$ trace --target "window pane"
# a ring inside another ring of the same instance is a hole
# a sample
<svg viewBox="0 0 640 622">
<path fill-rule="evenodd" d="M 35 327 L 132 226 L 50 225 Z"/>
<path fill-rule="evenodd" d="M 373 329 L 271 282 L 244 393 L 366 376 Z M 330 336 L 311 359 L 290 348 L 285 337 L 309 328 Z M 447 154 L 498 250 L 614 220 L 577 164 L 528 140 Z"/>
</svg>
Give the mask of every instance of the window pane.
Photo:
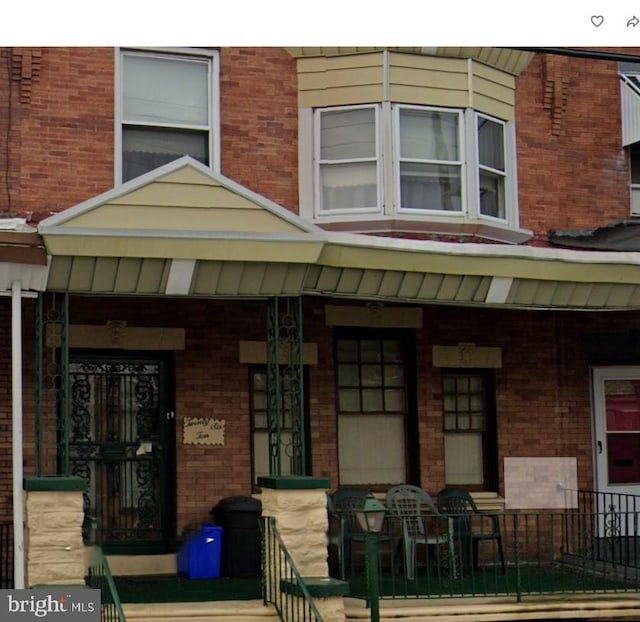
<svg viewBox="0 0 640 622">
<path fill-rule="evenodd" d="M 504 177 L 499 174 L 484 170 L 480 170 L 480 210 L 481 214 L 498 218 L 505 218 L 504 181 Z"/>
<path fill-rule="evenodd" d="M 385 412 L 405 412 L 405 393 L 403 389 L 387 389 L 384 394 L 385 396 Z"/>
<path fill-rule="evenodd" d="M 451 166 L 401 162 L 400 167 L 401 207 L 407 209 L 414 209 L 448 211 L 460 212 L 462 208 L 461 193 L 461 168 L 455 164 Z"/>
<path fill-rule="evenodd" d="M 204 132 L 183 131 L 154 128 L 141 128 L 123 127 L 123 182 L 131 179 L 188 154 L 204 164 L 208 164 L 208 134 Z"/>
<path fill-rule="evenodd" d="M 342 364 L 338 366 L 338 384 L 341 386 L 353 386 L 351 387 L 359 386 L 359 368 L 357 364 Z"/>
<path fill-rule="evenodd" d="M 383 343 L 383 355 L 386 362 L 403 362 L 403 350 L 402 345 L 399 341 L 395 340 L 385 340 Z"/>
<path fill-rule="evenodd" d="M 363 412 L 383 412 L 383 394 L 381 389 L 367 389 L 362 391 L 362 408 Z"/>
<path fill-rule="evenodd" d="M 360 354 L 362 362 L 377 362 L 381 360 L 380 341 L 376 340 L 362 340 L 360 347 Z"/>
<path fill-rule="evenodd" d="M 358 390 L 350 389 L 342 389 L 338 391 L 339 410 L 345 412 L 356 412 L 360 411 L 360 394 Z"/>
<path fill-rule="evenodd" d="M 502 124 L 490 120 L 484 117 L 477 116 L 478 129 L 479 161 L 480 165 L 492 168 L 499 171 L 505 171 L 504 141 Z"/>
<path fill-rule="evenodd" d="M 378 204 L 377 177 L 376 162 L 364 163 L 343 164 L 335 165 L 323 165 L 320 169 L 320 184 L 322 193 L 321 202 L 322 211 L 342 209 L 367 208 L 375 208 Z"/>
<path fill-rule="evenodd" d="M 362 386 L 373 387 L 378 387 L 382 385 L 382 368 L 378 365 L 362 365 Z"/>
<path fill-rule="evenodd" d="M 426 160 L 459 161 L 458 142 L 458 114 L 439 111 L 400 109 L 400 158 L 406 158 Z"/>
<path fill-rule="evenodd" d="M 257 410 L 266 410 L 267 406 L 267 400 L 266 393 L 259 392 L 254 394 L 254 408 Z"/>
<path fill-rule="evenodd" d="M 321 116 L 321 152 L 320 156 L 322 160 L 337 160 L 371 158 L 376 158 L 375 110 L 371 108 L 323 112 Z"/>
<path fill-rule="evenodd" d="M 337 342 L 337 357 L 338 361 L 358 361 L 358 340 L 350 340 L 342 339 Z"/>
<path fill-rule="evenodd" d="M 384 370 L 384 382 L 385 386 L 392 387 L 404 386 L 404 369 L 402 365 L 385 365 Z"/>
<path fill-rule="evenodd" d="M 128 122 L 171 124 L 209 126 L 208 96 L 209 84 L 208 78 L 209 62 L 202 60 L 190 60 L 134 55 L 123 55 L 123 118 Z"/>
</svg>

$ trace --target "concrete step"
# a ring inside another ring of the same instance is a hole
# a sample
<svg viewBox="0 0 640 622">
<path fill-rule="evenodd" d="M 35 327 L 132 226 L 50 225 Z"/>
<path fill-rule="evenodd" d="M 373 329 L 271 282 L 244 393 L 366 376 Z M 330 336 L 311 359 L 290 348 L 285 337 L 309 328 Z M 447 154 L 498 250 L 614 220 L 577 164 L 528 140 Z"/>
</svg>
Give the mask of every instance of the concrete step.
<svg viewBox="0 0 640 622">
<path fill-rule="evenodd" d="M 279 619 L 273 607 L 264 605 L 262 600 L 246 601 L 193 602 L 183 603 L 127 603 L 122 605 L 127 622 L 195 622 L 207 620 L 214 620 L 234 622 L 279 622 Z"/>
<path fill-rule="evenodd" d="M 107 559 L 112 575 L 117 576 L 163 575 L 176 574 L 177 570 L 176 554 L 161 554 L 159 555 L 108 555 Z"/>
</svg>

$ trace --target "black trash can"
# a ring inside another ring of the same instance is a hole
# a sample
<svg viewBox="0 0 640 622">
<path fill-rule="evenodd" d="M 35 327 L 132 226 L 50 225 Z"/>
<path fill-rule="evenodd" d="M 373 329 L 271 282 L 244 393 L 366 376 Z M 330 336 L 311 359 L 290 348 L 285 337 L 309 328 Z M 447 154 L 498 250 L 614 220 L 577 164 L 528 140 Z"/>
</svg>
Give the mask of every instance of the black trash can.
<svg viewBox="0 0 640 622">
<path fill-rule="evenodd" d="M 241 496 L 233 496 L 221 500 L 211 511 L 216 524 L 222 527 L 224 535 L 222 542 L 222 575 L 229 577 L 257 577 L 261 575 L 261 555 L 262 551 L 260 521 L 262 510 L 262 506 L 260 501 L 251 497 Z"/>
</svg>

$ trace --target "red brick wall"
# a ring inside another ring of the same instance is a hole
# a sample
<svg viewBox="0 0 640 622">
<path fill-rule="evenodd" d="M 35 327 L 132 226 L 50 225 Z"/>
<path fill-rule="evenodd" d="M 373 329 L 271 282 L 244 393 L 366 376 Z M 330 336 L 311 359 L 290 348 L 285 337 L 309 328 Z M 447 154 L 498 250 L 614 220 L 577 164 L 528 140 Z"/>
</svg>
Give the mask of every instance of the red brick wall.
<svg viewBox="0 0 640 622">
<path fill-rule="evenodd" d="M 594 228 L 630 215 L 628 162 L 622 146 L 620 111 L 620 90 L 617 66 L 615 62 L 538 55 L 517 80 L 516 107 L 520 225 L 534 231 L 538 240 L 544 239 L 550 229 L 571 229 Z"/>
<path fill-rule="evenodd" d="M 294 212 L 298 212 L 297 81 L 295 60 L 283 48 L 222 48 L 221 53 L 221 65 L 222 173 Z"/>
</svg>

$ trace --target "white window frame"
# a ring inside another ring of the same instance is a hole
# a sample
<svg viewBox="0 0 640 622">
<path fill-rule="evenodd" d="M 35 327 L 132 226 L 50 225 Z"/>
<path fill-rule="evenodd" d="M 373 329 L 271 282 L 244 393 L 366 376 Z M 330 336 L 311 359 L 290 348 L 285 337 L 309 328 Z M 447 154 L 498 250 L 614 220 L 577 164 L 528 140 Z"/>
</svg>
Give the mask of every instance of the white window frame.
<svg viewBox="0 0 640 622">
<path fill-rule="evenodd" d="M 171 58 L 184 61 L 195 60 L 206 61 L 209 65 L 207 90 L 209 98 L 208 123 L 207 129 L 201 126 L 188 126 L 177 124 L 153 124 L 135 123 L 141 127 L 159 127 L 181 129 L 194 129 L 200 131 L 208 131 L 208 139 L 209 167 L 220 173 L 220 123 L 219 54 L 217 50 L 194 48 L 116 48 L 115 53 L 116 84 L 115 93 L 115 116 L 116 122 L 114 146 L 115 153 L 114 162 L 114 178 L 117 185 L 122 184 L 122 172 L 123 126 L 133 124 L 124 119 L 122 100 L 124 94 L 123 81 L 123 59 L 125 55 L 135 55 L 149 57 L 159 57 Z"/>
<path fill-rule="evenodd" d="M 495 117 L 470 108 L 465 109 L 382 102 L 374 104 L 299 109 L 299 143 L 301 213 L 318 223 L 331 223 L 393 219 L 420 221 L 433 224 L 437 227 L 438 223 L 481 224 L 488 226 L 487 231 L 495 230 L 494 239 L 508 239 L 528 233 L 519 229 L 515 123 Z M 460 131 L 460 156 L 462 163 L 461 196 L 462 208 L 460 212 L 403 208 L 400 205 L 400 157 L 399 116 L 401 108 L 458 112 L 461 116 Z M 349 209 L 320 211 L 319 163 L 320 143 L 320 114 L 325 111 L 360 108 L 376 107 L 378 163 L 378 182 L 379 208 L 374 210 Z M 477 121 L 478 115 L 503 125 L 505 165 L 504 177 L 505 219 L 480 213 L 478 143 Z"/>
<path fill-rule="evenodd" d="M 462 110 L 449 108 L 398 104 L 392 106 L 392 126 L 394 162 L 393 173 L 394 201 L 395 211 L 399 214 L 427 215 L 440 217 L 444 216 L 453 219 L 464 219 L 468 210 L 466 195 L 466 189 L 465 142 L 464 138 L 465 130 L 465 119 Z M 452 211 L 406 208 L 401 206 L 400 161 L 408 161 L 401 157 L 400 138 L 400 112 L 406 109 L 440 112 L 458 115 L 458 151 L 459 159 L 455 161 L 420 161 L 425 163 L 434 164 L 443 163 L 447 165 L 458 165 L 460 169 L 461 199 L 461 211 Z"/>
<path fill-rule="evenodd" d="M 473 157 L 473 166 L 476 183 L 474 190 L 477 218 L 503 223 L 509 221 L 509 211 L 510 199 L 513 195 L 509 193 L 509 164 L 514 155 L 509 152 L 507 137 L 508 133 L 507 129 L 508 125 L 505 121 L 476 111 L 469 111 L 473 113 L 473 118 L 467 122 L 470 130 L 473 131 L 474 143 L 474 149 L 470 151 L 470 161 Z M 503 150 L 505 166 L 505 170 L 503 171 L 482 165 L 479 161 L 479 144 L 478 119 L 483 118 L 502 126 L 503 146 Z M 482 170 L 499 175 L 503 177 L 503 185 L 505 209 L 505 218 L 500 218 L 486 214 L 482 214 L 480 210 L 480 174 Z"/>
<path fill-rule="evenodd" d="M 341 106 L 315 109 L 313 119 L 313 133 L 314 153 L 313 158 L 314 218 L 319 219 L 335 216 L 346 215 L 379 214 L 383 213 L 383 203 L 384 189 L 381 126 L 380 120 L 381 116 L 380 105 L 367 105 Z M 321 158 L 321 141 L 322 113 L 329 112 L 354 110 L 367 108 L 374 109 L 375 137 L 375 157 L 345 160 L 341 162 L 333 161 L 333 164 L 356 162 L 375 161 L 376 167 L 377 193 L 376 193 L 377 205 L 365 208 L 323 209 L 321 186 L 321 168 L 325 163 Z"/>
</svg>

